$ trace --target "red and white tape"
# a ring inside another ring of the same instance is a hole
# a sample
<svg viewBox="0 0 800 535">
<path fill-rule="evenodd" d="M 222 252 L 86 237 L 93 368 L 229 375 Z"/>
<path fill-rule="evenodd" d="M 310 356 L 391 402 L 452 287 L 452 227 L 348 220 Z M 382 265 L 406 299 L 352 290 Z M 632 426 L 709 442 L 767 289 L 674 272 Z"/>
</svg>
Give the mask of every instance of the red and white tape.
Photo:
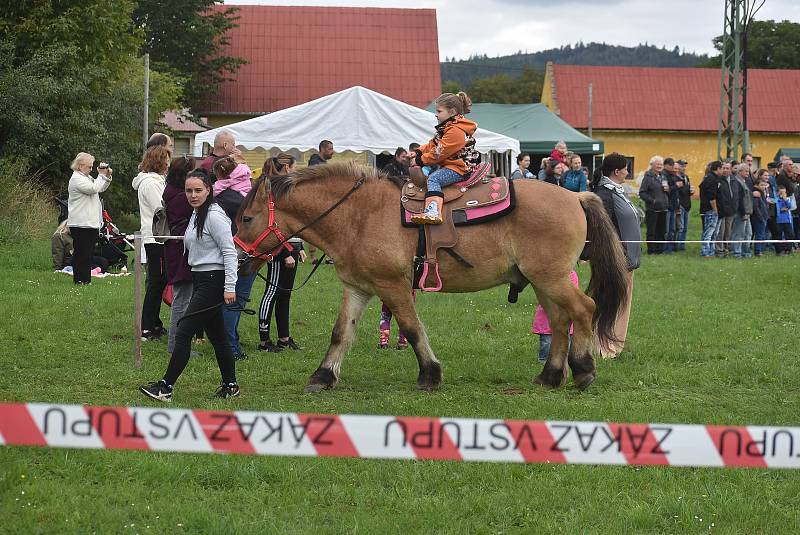
<svg viewBox="0 0 800 535">
<path fill-rule="evenodd" d="M 310 414 L 151 408 L 127 408 L 28 403 L 24 404 L 0 404 L 0 446 L 24 445 L 73 448 L 114 449 L 294 456 L 351 457 L 378 459 L 411 459 L 531 463 L 787 468 L 800 468 L 800 427 L 728 426 L 668 424 L 624 424 L 588 422 L 504 420 L 356 415 L 314 415 Z"/>
</svg>

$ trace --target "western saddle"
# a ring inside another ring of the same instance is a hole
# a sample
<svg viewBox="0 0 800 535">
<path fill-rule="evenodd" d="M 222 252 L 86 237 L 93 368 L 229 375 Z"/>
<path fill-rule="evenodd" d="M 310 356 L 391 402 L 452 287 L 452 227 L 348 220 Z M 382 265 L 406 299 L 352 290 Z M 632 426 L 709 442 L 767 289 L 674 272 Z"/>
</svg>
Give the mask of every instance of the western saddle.
<svg viewBox="0 0 800 535">
<path fill-rule="evenodd" d="M 401 193 L 401 222 L 405 227 L 420 228 L 419 242 L 415 259 L 415 287 L 428 292 L 440 291 L 443 285 L 438 266 L 437 254 L 441 248 L 466 267 L 473 267 L 454 250 L 458 242 L 458 234 L 455 227 L 487 222 L 502 217 L 514 209 L 513 188 L 512 184 L 506 177 L 492 177 L 488 175 L 489 163 L 480 164 L 468 179 L 443 188 L 444 200 L 442 210 L 443 225 L 418 225 L 410 222 L 413 215 L 424 211 L 426 188 L 409 180 L 404 186 Z M 429 285 L 428 279 L 431 275 L 435 278 Z"/>
</svg>

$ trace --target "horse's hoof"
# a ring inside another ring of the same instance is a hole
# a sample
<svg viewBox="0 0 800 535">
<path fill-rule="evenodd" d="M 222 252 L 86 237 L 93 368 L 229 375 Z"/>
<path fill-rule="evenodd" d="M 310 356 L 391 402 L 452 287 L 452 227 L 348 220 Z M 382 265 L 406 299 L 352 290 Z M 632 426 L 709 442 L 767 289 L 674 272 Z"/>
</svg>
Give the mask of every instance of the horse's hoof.
<svg viewBox="0 0 800 535">
<path fill-rule="evenodd" d="M 588 374 L 580 379 L 575 381 L 575 385 L 580 391 L 584 391 L 593 383 L 597 376 L 593 373 L 590 374 Z"/>
<path fill-rule="evenodd" d="M 304 389 L 304 393 L 308 394 L 311 393 L 317 393 L 331 387 L 326 387 L 325 385 L 319 384 L 308 384 Z"/>
<path fill-rule="evenodd" d="M 545 366 L 541 373 L 533 380 L 534 384 L 536 384 L 555 389 L 560 388 L 565 385 L 566 379 L 564 372 L 555 368 Z"/>
<path fill-rule="evenodd" d="M 419 383 L 415 386 L 417 391 L 426 392 L 435 392 L 440 388 L 440 384 L 424 383 Z"/>
</svg>

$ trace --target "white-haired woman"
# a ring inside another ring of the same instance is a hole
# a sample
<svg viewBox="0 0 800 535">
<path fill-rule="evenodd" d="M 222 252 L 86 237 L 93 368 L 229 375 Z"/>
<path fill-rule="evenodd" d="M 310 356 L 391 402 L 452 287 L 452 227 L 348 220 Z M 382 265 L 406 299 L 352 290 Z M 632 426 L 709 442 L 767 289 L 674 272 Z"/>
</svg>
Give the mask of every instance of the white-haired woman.
<svg viewBox="0 0 800 535">
<path fill-rule="evenodd" d="M 105 191 L 112 181 L 112 169 L 102 162 L 98 168 L 97 178 L 92 178 L 91 173 L 95 158 L 90 154 L 81 151 L 75 158 L 70 166 L 73 172 L 68 185 L 68 215 L 67 222 L 73 241 L 73 279 L 75 284 L 91 284 L 91 262 L 94 245 L 102 225 L 102 205 L 98 193 Z"/>
</svg>

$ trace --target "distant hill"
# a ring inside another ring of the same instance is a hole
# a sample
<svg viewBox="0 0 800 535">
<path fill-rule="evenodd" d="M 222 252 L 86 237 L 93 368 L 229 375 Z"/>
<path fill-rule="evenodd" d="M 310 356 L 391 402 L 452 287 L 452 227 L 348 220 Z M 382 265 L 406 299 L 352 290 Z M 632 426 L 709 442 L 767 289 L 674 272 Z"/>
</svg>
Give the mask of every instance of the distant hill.
<svg viewBox="0 0 800 535">
<path fill-rule="evenodd" d="M 521 53 L 502 57 L 474 56 L 464 60 L 441 62 L 442 81 L 453 81 L 464 87 L 469 86 L 473 79 L 505 74 L 515 78 L 521 75 L 525 67 L 543 71 L 548 61 L 561 64 L 604 66 L 692 67 L 708 62 L 709 56 L 683 52 L 677 46 L 673 49 L 660 48 L 646 44 L 630 47 L 593 43 L 586 44 L 580 43 L 534 53 Z"/>
</svg>

